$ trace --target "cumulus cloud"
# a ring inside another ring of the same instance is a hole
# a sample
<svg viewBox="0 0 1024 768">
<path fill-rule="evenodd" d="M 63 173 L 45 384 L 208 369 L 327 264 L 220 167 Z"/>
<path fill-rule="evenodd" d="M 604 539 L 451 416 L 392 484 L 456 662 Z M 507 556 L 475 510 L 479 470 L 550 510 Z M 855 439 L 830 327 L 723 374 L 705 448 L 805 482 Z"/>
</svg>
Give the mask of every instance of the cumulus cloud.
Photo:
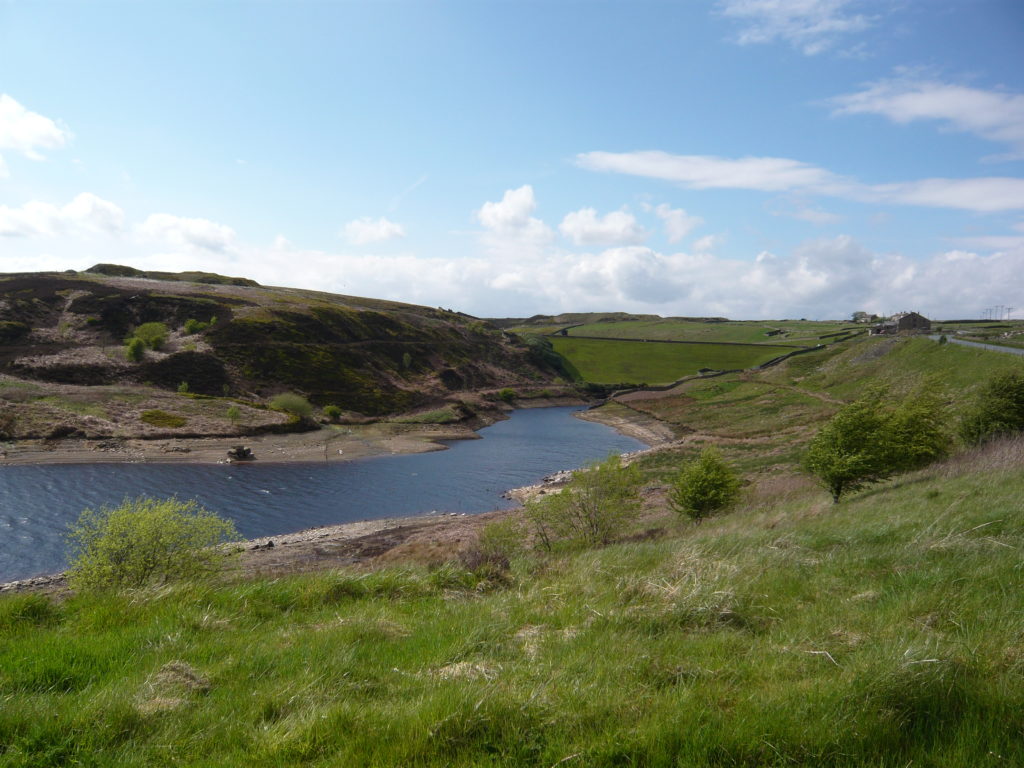
<svg viewBox="0 0 1024 768">
<path fill-rule="evenodd" d="M 674 244 L 680 242 L 693 230 L 702 224 L 704 220 L 699 217 L 690 215 L 683 209 L 674 209 L 663 203 L 653 209 L 655 213 L 664 223 L 664 228 L 668 241 Z"/>
<path fill-rule="evenodd" d="M 42 160 L 41 150 L 56 149 L 64 146 L 70 138 L 70 133 L 51 119 L 27 109 L 17 101 L 7 94 L 0 94 L 0 150 L 13 150 L 33 160 Z M 0 155 L 0 177 L 6 177 L 8 173 L 7 165 Z"/>
<path fill-rule="evenodd" d="M 369 217 L 363 217 L 347 223 L 344 228 L 344 235 L 349 242 L 356 245 L 385 241 L 405 237 L 406 233 L 404 227 L 383 217 L 375 220 Z"/>
<path fill-rule="evenodd" d="M 59 207 L 46 202 L 32 201 L 18 207 L 0 206 L 0 236 L 11 237 L 25 237 L 54 236 L 62 234 L 117 233 L 124 228 L 124 212 L 119 206 L 90 193 L 81 193 L 66 205 Z"/>
<path fill-rule="evenodd" d="M 904 75 L 869 83 L 863 90 L 833 98 L 833 115 L 872 114 L 881 115 L 898 124 L 905 124 L 922 120 L 938 121 L 949 129 L 973 134 L 991 141 L 1008 144 L 1013 150 L 1013 158 L 1024 157 L 1024 94 L 985 90 Z"/>
<path fill-rule="evenodd" d="M 493 253 L 501 255 L 515 255 L 534 250 L 551 242 L 555 236 L 552 230 L 541 220 L 532 216 L 537 206 L 532 186 L 525 185 L 516 189 L 507 190 L 499 202 L 486 202 L 476 213 L 477 220 L 486 228 L 481 239 L 485 247 Z"/>
<path fill-rule="evenodd" d="M 817 55 L 831 48 L 841 37 L 866 30 L 874 23 L 871 17 L 853 10 L 860 4 L 853 0 L 719 0 L 718 9 L 724 16 L 738 20 L 743 25 L 735 41 L 742 45 L 783 41 L 808 56 Z"/>
<path fill-rule="evenodd" d="M 566 215 L 560 225 L 559 230 L 577 245 L 596 245 L 631 244 L 642 242 L 648 234 L 632 214 L 624 210 L 610 212 L 600 217 L 594 208 L 584 208 Z"/>
<path fill-rule="evenodd" d="M 185 218 L 167 214 L 151 214 L 139 228 L 139 233 L 145 237 L 177 246 L 183 246 L 209 252 L 226 252 L 233 246 L 236 232 L 230 227 L 200 218 Z"/>
<path fill-rule="evenodd" d="M 831 196 L 866 202 L 948 208 L 978 212 L 1024 210 L 1024 179 L 1008 177 L 983 177 L 963 179 L 936 178 L 872 185 L 839 176 L 819 167 L 786 158 L 756 157 L 733 159 L 704 156 L 674 155 L 660 151 L 637 151 L 624 153 L 592 152 L 577 155 L 577 165 L 589 170 L 612 172 L 671 181 L 693 189 L 741 189 L 770 192 L 798 192 Z"/>
</svg>

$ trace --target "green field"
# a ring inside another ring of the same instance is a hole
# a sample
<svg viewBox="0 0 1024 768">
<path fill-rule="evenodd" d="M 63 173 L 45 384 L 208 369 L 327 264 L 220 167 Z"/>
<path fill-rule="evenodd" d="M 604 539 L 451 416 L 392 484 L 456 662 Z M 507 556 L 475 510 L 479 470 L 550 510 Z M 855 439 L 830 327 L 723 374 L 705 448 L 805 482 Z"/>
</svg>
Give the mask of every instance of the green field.
<svg viewBox="0 0 1024 768">
<path fill-rule="evenodd" d="M 607 337 L 690 341 L 786 344 L 797 346 L 813 346 L 819 342 L 820 336 L 837 332 L 847 328 L 856 328 L 855 324 L 847 323 L 801 321 L 753 321 L 697 322 L 667 318 L 665 319 L 591 323 L 569 329 L 568 334 L 575 337 Z M 781 329 L 781 334 L 770 336 L 766 334 Z"/>
<path fill-rule="evenodd" d="M 646 343 L 579 338 L 571 337 L 550 337 L 555 351 L 567 358 L 585 381 L 607 384 L 626 383 L 666 384 L 705 368 L 719 370 L 744 369 L 764 362 L 785 353 L 787 349 L 734 345 Z"/>
</svg>

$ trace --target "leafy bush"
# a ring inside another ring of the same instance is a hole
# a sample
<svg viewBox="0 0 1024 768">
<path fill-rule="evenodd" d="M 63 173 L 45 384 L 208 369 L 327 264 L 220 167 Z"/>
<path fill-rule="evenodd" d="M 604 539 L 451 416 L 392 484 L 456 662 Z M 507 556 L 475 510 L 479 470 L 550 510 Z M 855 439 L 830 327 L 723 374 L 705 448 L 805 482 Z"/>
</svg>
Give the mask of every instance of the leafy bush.
<svg viewBox="0 0 1024 768">
<path fill-rule="evenodd" d="M 219 545 L 238 538 L 234 524 L 197 505 L 194 500 L 138 498 L 125 500 L 120 506 L 84 510 L 76 522 L 71 525 L 67 537 L 70 567 L 69 582 L 77 589 L 97 589 L 144 586 L 148 584 L 194 579 L 216 571 L 229 554 Z"/>
<path fill-rule="evenodd" d="M 167 326 L 161 322 L 149 322 L 141 325 L 135 329 L 134 337 L 141 340 L 146 346 L 154 350 L 159 350 L 167 340 L 168 332 Z"/>
<path fill-rule="evenodd" d="M 900 403 L 893 405 L 886 402 L 882 390 L 876 389 L 861 399 L 842 408 L 813 438 L 804 457 L 804 467 L 828 489 L 837 504 L 843 494 L 902 472 L 921 467 L 946 455 L 949 449 L 949 438 L 944 427 L 940 401 L 935 394 L 923 387 Z"/>
<path fill-rule="evenodd" d="M 502 388 L 498 393 L 499 398 L 506 403 L 510 404 L 513 403 L 516 398 L 516 393 L 513 389 L 509 388 Z"/>
<path fill-rule="evenodd" d="M 303 396 L 293 393 L 283 393 L 274 397 L 270 402 L 270 407 L 276 410 L 287 412 L 300 419 L 307 418 L 312 414 L 312 406 Z"/>
<path fill-rule="evenodd" d="M 126 358 L 132 362 L 139 362 L 144 358 L 145 344 L 140 338 L 132 337 L 127 340 L 125 350 Z"/>
<path fill-rule="evenodd" d="M 339 406 L 332 404 L 323 407 L 323 413 L 331 422 L 336 423 L 341 418 L 342 410 Z"/>
<path fill-rule="evenodd" d="M 1024 375 L 1013 372 L 1007 372 L 994 377 L 980 392 L 975 402 L 962 419 L 959 428 L 960 436 L 969 444 L 978 444 L 996 437 L 1024 431 Z"/>
<path fill-rule="evenodd" d="M 722 458 L 717 450 L 711 447 L 703 449 L 699 457 L 684 465 L 674 480 L 669 492 L 669 502 L 673 510 L 682 515 L 687 515 L 698 523 L 704 518 L 717 511 L 725 509 L 734 504 L 739 494 L 740 482 L 735 472 Z"/>
<path fill-rule="evenodd" d="M 241 412 L 237 405 L 233 405 L 228 407 L 226 414 L 227 418 L 230 420 L 232 424 L 237 424 L 240 420 L 241 416 Z"/>
<path fill-rule="evenodd" d="M 200 332 L 215 324 L 217 320 L 216 315 L 207 322 L 203 322 L 193 318 L 190 318 L 185 321 L 183 329 L 185 334 L 192 335 Z"/>
<path fill-rule="evenodd" d="M 153 426 L 171 428 L 176 428 L 184 426 L 187 422 L 187 418 L 155 409 L 143 411 L 140 417 L 142 421 Z"/>
<path fill-rule="evenodd" d="M 621 533 L 624 527 L 637 516 L 640 507 L 636 492 L 640 480 L 638 469 L 634 466 L 624 467 L 619 456 L 612 456 L 604 461 L 573 473 L 571 483 L 560 492 L 543 496 L 526 503 L 526 516 L 540 545 L 550 550 L 559 540 L 575 544 L 605 544 Z"/>
<path fill-rule="evenodd" d="M 180 394 L 187 394 L 189 391 L 189 386 L 187 381 L 183 381 L 178 384 L 177 391 Z"/>
</svg>

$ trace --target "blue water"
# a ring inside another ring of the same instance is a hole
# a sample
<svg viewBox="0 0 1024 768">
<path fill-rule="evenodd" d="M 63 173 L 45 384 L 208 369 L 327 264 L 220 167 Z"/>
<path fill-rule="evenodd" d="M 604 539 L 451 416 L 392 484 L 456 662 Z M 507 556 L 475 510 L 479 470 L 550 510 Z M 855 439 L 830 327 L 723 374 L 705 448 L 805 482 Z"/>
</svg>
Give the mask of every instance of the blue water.
<svg viewBox="0 0 1024 768">
<path fill-rule="evenodd" d="M 643 447 L 641 443 L 607 427 L 572 417 L 579 407 L 516 410 L 510 419 L 479 431 L 480 440 L 450 441 L 447 450 L 423 454 L 384 457 L 326 464 L 253 464 L 229 465 L 132 464 L 50 465 L 0 467 L 0 582 L 65 569 L 64 532 L 84 509 L 119 503 L 123 498 L 142 495 L 196 499 L 202 506 L 232 520 L 245 538 L 290 532 L 319 525 L 428 513 L 433 511 L 478 513 L 513 506 L 500 495 L 511 488 L 534 483 L 547 474 Z"/>
</svg>

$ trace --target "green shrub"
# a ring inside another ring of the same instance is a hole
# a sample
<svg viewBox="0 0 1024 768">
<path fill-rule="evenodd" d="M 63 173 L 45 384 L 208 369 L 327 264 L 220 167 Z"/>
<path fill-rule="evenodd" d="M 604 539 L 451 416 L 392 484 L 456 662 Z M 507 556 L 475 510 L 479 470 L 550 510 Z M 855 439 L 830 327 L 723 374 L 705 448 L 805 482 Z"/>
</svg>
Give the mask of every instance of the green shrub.
<svg viewBox="0 0 1024 768">
<path fill-rule="evenodd" d="M 136 337 L 132 337 L 127 340 L 125 347 L 126 358 L 132 362 L 139 362 L 143 359 L 146 345 L 142 340 Z"/>
<path fill-rule="evenodd" d="M 510 388 L 502 388 L 498 393 L 499 398 L 503 401 L 509 404 L 513 403 L 517 396 L 515 391 Z"/>
<path fill-rule="evenodd" d="M 74 588 L 82 590 L 144 586 L 148 584 L 200 578 L 220 568 L 228 554 L 220 544 L 239 538 L 233 523 L 197 505 L 195 501 L 139 497 L 125 500 L 120 506 L 85 510 L 68 531 L 69 581 Z"/>
<path fill-rule="evenodd" d="M 176 428 L 184 426 L 188 420 L 184 417 L 159 410 L 144 410 L 140 416 L 142 421 L 153 426 L 171 428 Z"/>
<path fill-rule="evenodd" d="M 303 396 L 293 393 L 283 393 L 274 397 L 270 402 L 270 407 L 276 410 L 287 412 L 301 419 L 310 417 L 312 410 L 312 406 Z"/>
<path fill-rule="evenodd" d="M 1024 373 L 1006 372 L 995 377 L 982 389 L 972 406 L 963 417 L 959 426 L 959 433 L 965 442 L 974 445 L 996 437 L 1024 431 Z"/>
<path fill-rule="evenodd" d="M 180 394 L 187 394 L 189 391 L 189 384 L 185 381 L 183 381 L 178 384 L 177 391 Z"/>
<path fill-rule="evenodd" d="M 623 466 L 619 456 L 612 456 L 604 461 L 573 473 L 571 483 L 560 492 L 539 497 L 526 504 L 526 516 L 540 545 L 549 550 L 559 541 L 575 544 L 591 545 L 608 543 L 621 534 L 625 526 L 635 519 L 640 509 L 636 491 L 640 481 L 639 472 L 635 466 Z"/>
<path fill-rule="evenodd" d="M 948 454 L 949 438 L 945 429 L 941 403 L 936 395 L 925 386 L 894 406 L 886 402 L 885 393 L 880 389 L 875 389 L 859 400 L 842 408 L 811 440 L 803 462 L 806 470 L 815 475 L 837 503 L 843 494 L 899 473 L 924 466 Z"/>
<path fill-rule="evenodd" d="M 698 522 L 712 513 L 725 509 L 734 504 L 739 495 L 740 481 L 735 472 L 723 459 L 716 449 L 710 447 L 703 449 L 699 457 L 684 465 L 674 480 L 669 491 L 669 503 L 673 510 Z"/>
<path fill-rule="evenodd" d="M 343 410 L 337 405 L 330 404 L 323 408 L 323 413 L 331 422 L 335 423 L 339 421 Z"/>
<path fill-rule="evenodd" d="M 161 322 L 149 322 L 141 325 L 135 329 L 134 337 L 141 340 L 148 347 L 155 350 L 159 350 L 167 340 L 168 332 L 167 326 Z"/>
<path fill-rule="evenodd" d="M 207 322 L 203 322 L 193 318 L 190 318 L 185 321 L 183 329 L 185 334 L 192 335 L 200 332 L 215 324 L 217 320 L 216 315 Z"/>
<path fill-rule="evenodd" d="M 226 416 L 231 422 L 231 423 L 236 425 L 240 420 L 241 416 L 241 412 L 237 405 L 231 405 L 227 410 Z"/>
</svg>

